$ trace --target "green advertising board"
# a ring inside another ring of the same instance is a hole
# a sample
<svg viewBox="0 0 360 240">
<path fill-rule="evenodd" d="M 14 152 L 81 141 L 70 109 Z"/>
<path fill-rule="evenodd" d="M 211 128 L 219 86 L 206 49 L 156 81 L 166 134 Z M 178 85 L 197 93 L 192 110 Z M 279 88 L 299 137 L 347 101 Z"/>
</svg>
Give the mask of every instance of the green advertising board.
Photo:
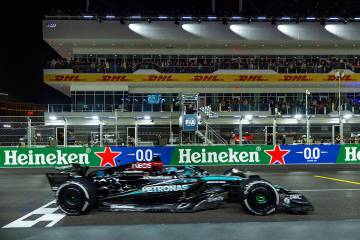
<svg viewBox="0 0 360 240">
<path fill-rule="evenodd" d="M 258 145 L 192 146 L 141 147 L 125 147 L 121 146 L 84 148 L 80 147 L 56 148 L 20 148 L 14 147 L 10 148 L 0 148 L 0 168 L 30 168 L 62 166 L 74 163 L 78 163 L 82 165 L 96 167 L 117 166 L 137 162 L 147 162 L 152 160 L 155 156 L 159 156 L 162 162 L 166 165 L 194 165 L 205 166 L 228 165 L 263 165 L 306 164 L 353 164 L 360 163 L 360 145 L 352 145 Z"/>
</svg>

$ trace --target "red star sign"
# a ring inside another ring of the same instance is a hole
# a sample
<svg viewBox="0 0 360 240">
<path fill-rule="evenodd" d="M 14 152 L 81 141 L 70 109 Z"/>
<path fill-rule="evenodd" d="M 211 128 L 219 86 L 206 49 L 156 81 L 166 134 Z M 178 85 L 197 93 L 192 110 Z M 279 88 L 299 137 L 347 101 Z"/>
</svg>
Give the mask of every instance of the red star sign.
<svg viewBox="0 0 360 240">
<path fill-rule="evenodd" d="M 284 156 L 288 154 L 289 152 L 289 150 L 281 150 L 279 145 L 276 145 L 273 150 L 264 150 L 264 152 L 270 156 L 271 156 L 271 158 L 269 164 L 275 164 L 277 161 L 280 164 L 285 164 Z"/>
<path fill-rule="evenodd" d="M 101 158 L 101 161 L 100 166 L 102 167 L 108 165 L 115 167 L 115 158 L 121 154 L 121 152 L 112 152 L 110 148 L 111 147 L 105 147 L 105 151 L 103 152 L 95 152 L 96 155 Z"/>
</svg>

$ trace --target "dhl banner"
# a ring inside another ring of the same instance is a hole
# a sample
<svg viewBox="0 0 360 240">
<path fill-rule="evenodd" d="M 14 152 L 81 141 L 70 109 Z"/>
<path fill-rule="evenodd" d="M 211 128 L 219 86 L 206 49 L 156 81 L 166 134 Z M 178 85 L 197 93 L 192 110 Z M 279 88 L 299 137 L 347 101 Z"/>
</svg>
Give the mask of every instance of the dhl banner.
<svg viewBox="0 0 360 240">
<path fill-rule="evenodd" d="M 334 74 L 83 74 L 79 73 L 77 74 L 44 74 L 44 81 L 47 82 L 122 82 L 126 83 L 139 82 L 329 82 L 338 81 Z M 360 81 L 360 74 L 349 74 L 341 78 L 341 82 L 355 82 Z"/>
</svg>

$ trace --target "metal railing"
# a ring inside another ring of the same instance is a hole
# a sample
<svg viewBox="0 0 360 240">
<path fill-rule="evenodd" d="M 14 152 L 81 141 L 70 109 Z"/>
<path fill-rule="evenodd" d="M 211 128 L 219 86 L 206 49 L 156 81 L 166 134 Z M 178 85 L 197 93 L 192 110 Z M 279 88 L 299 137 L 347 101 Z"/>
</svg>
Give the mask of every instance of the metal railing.
<svg viewBox="0 0 360 240">
<path fill-rule="evenodd" d="M 76 123 L 59 124 L 55 126 L 51 125 L 46 125 L 43 117 L 38 117 L 0 116 L 0 146 L 24 146 L 35 147 L 90 146 L 127 145 L 129 136 L 128 128 L 138 128 L 137 140 L 138 145 L 145 144 L 157 146 L 189 144 L 208 144 L 206 145 L 228 144 L 231 135 L 235 134 L 239 136 L 240 129 L 237 123 L 223 124 L 207 124 L 207 132 L 204 123 L 199 130 L 201 134 L 189 132 L 182 132 L 180 128 L 174 124 L 150 125 L 136 125 L 135 123 L 131 125 L 116 125 L 112 122 L 96 125 L 88 125 Z M 279 123 L 276 126 L 276 143 L 289 144 L 295 144 L 304 143 L 306 132 L 306 125 L 303 120 L 297 123 Z M 244 124 L 241 129 L 244 140 L 243 144 L 272 144 L 272 133 L 273 127 L 266 122 L 254 124 Z M 321 124 L 315 122 L 311 124 L 309 133 L 311 137 L 310 143 L 318 144 L 325 143 L 335 143 L 334 136 L 339 134 L 339 124 L 330 120 Z M 346 121 L 343 125 L 343 138 L 345 143 L 360 143 L 360 130 L 359 117 L 355 115 L 352 121 Z"/>
<path fill-rule="evenodd" d="M 180 110 L 178 105 L 174 104 L 165 104 L 130 103 L 126 104 L 48 104 L 48 112 L 58 113 L 65 112 L 112 112 L 116 111 L 120 112 L 179 112 Z M 260 103 L 252 103 L 250 104 L 219 104 L 215 107 L 212 108 L 214 112 L 235 112 L 233 113 L 242 112 L 268 112 L 270 116 L 278 113 L 284 115 L 301 114 L 305 114 L 305 105 L 291 105 L 275 106 L 270 104 Z M 318 115 L 325 115 L 338 110 L 336 102 L 328 105 L 310 105 L 308 109 L 309 114 Z M 343 111 L 349 111 L 356 114 L 360 114 L 360 104 L 355 104 L 345 103 L 340 106 Z"/>
<path fill-rule="evenodd" d="M 122 67 L 119 65 L 116 66 L 112 65 L 108 68 L 104 66 L 92 66 L 89 64 L 58 64 L 54 66 L 48 66 L 48 68 L 53 69 L 66 69 L 68 68 L 73 69 L 74 73 L 132 73 L 139 69 L 154 69 L 162 73 L 211 73 L 217 70 L 224 70 L 228 69 L 235 70 L 272 70 L 279 73 L 329 73 L 331 70 L 336 69 L 336 64 L 334 65 L 325 66 L 317 67 L 313 65 L 307 66 L 291 66 L 279 64 L 263 63 L 259 64 L 255 63 L 242 64 L 229 62 L 227 63 L 219 63 L 221 64 L 206 65 L 198 64 L 193 66 L 185 65 L 178 65 L 160 66 L 155 63 L 148 65 L 139 64 L 137 65 L 127 64 L 127 67 Z M 360 67 L 348 65 L 345 64 L 341 69 L 347 69 L 351 70 L 355 72 L 360 72 Z"/>
<path fill-rule="evenodd" d="M 219 134 L 218 134 L 216 130 L 209 126 L 209 124 L 207 124 L 207 137 L 212 143 L 221 144 L 228 144 L 228 142 Z"/>
</svg>

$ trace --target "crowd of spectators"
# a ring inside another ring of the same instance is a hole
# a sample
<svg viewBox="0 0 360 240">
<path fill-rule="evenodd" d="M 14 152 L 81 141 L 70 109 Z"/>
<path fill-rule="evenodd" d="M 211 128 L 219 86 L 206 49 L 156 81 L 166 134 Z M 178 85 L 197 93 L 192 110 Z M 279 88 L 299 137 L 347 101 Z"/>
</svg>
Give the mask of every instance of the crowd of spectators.
<svg viewBox="0 0 360 240">
<path fill-rule="evenodd" d="M 288 98 L 287 100 L 280 98 L 281 99 L 269 98 L 264 98 L 259 101 L 254 101 L 254 99 L 248 98 L 237 98 L 233 99 L 229 98 L 230 99 L 223 99 L 219 102 L 218 111 L 268 111 L 270 110 L 272 114 L 278 113 L 283 114 L 290 114 L 305 113 L 306 104 L 304 99 L 298 99 Z M 308 100 L 308 112 L 311 114 L 327 114 L 333 111 L 338 111 L 338 99 L 332 98 L 324 99 L 320 99 L 315 97 Z M 341 106 L 342 110 L 354 111 L 356 113 L 360 113 L 360 103 L 349 98 L 347 99 L 342 99 Z"/>
<path fill-rule="evenodd" d="M 154 69 L 164 73 L 211 73 L 218 69 L 251 69 L 256 70 L 260 69 L 264 70 L 268 69 L 273 70 L 279 73 L 327 73 L 334 69 L 348 69 L 356 72 L 360 72 L 360 58 L 355 57 L 349 58 L 328 57 L 326 58 L 321 57 L 305 58 L 297 56 L 286 57 L 274 56 L 257 56 L 219 57 L 189 56 L 186 58 L 172 56 L 168 56 L 153 58 L 143 57 L 117 56 L 112 58 L 80 58 L 65 60 L 67 59 L 53 59 L 48 63 L 48 67 L 52 69 L 59 69 L 70 68 L 79 73 L 130 73 L 140 69 Z"/>
</svg>

